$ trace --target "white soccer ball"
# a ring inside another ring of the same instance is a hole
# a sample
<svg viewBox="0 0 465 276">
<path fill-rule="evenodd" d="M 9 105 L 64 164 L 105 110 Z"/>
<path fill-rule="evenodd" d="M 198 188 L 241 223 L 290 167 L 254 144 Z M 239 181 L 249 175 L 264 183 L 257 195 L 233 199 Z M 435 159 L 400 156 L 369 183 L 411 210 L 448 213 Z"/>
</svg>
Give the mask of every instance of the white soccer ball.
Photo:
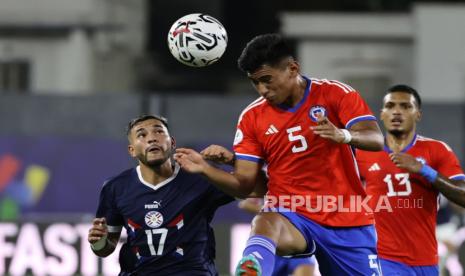
<svg viewBox="0 0 465 276">
<path fill-rule="evenodd" d="M 177 20 L 170 29 L 168 36 L 168 45 L 171 53 L 177 60 L 184 64 L 195 67 L 201 67 L 209 65 L 220 59 L 226 48 L 228 39 L 226 30 L 218 20 L 211 16 L 204 14 L 197 13 L 187 15 Z"/>
</svg>

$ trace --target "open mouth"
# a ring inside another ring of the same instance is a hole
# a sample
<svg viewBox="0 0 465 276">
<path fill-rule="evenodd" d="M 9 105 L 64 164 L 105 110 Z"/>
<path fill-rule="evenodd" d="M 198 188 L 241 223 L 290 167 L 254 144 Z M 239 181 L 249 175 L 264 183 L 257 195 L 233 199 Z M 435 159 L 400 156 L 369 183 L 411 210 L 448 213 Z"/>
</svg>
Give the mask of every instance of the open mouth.
<svg viewBox="0 0 465 276">
<path fill-rule="evenodd" d="M 147 153 L 154 153 L 161 152 L 161 148 L 158 146 L 155 145 L 148 147 L 146 150 Z"/>
<path fill-rule="evenodd" d="M 396 126 L 400 126 L 403 122 L 403 119 L 401 118 L 393 118 L 391 121 L 392 125 Z"/>
</svg>

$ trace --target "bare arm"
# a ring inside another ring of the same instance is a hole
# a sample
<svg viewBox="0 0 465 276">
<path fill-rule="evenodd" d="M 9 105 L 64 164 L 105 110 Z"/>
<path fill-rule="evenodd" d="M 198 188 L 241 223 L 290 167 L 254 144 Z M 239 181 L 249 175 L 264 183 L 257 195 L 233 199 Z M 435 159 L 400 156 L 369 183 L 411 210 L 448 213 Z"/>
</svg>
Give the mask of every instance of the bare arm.
<svg viewBox="0 0 465 276">
<path fill-rule="evenodd" d="M 267 187 L 268 179 L 264 171 L 262 170 L 260 170 L 255 181 L 255 185 L 253 190 L 249 195 L 248 193 L 247 197 L 264 197 L 266 194 L 268 190 L 268 185 Z"/>
<path fill-rule="evenodd" d="M 465 208 L 465 181 L 455 181 L 447 178 L 439 174 L 436 181 L 432 183 L 432 186 L 436 188 L 440 192 L 449 200 L 464 208 Z"/>
<path fill-rule="evenodd" d="M 380 129 L 376 121 L 370 121 L 361 121 L 353 125 L 348 131 L 351 137 L 349 144 L 355 147 L 363 150 L 374 151 L 379 151 L 383 149 L 384 143 L 384 139 Z M 331 140 L 337 143 L 346 143 L 346 136 L 343 129 L 338 128 L 326 117 L 318 117 L 318 125 L 312 128 L 315 134 L 319 135 L 323 138 Z"/>
<path fill-rule="evenodd" d="M 461 180 L 461 181 L 452 180 L 438 173 L 434 181 L 429 183 L 441 193 L 449 200 L 453 202 L 462 207 L 465 207 L 465 181 Z M 391 160 L 395 163 L 397 167 L 405 169 L 412 173 L 419 173 L 424 165 L 421 163 L 412 156 L 408 154 L 402 153 L 391 153 L 390 156 Z"/>
<path fill-rule="evenodd" d="M 261 165 L 255 162 L 242 160 L 236 160 L 234 172 L 231 174 L 220 169 L 215 168 L 206 162 L 199 153 L 191 149 L 181 148 L 176 150 L 175 159 L 181 166 L 185 170 L 192 173 L 200 173 L 207 177 L 216 187 L 228 194 L 235 197 L 244 198 L 251 194 L 255 187 L 255 184 L 260 174 Z"/>
<path fill-rule="evenodd" d="M 234 153 L 222 146 L 216 145 L 215 146 L 214 144 L 209 146 L 200 152 L 200 153 L 204 159 L 215 162 L 216 163 L 223 164 L 231 166 L 234 166 L 235 160 L 235 158 Z"/>
<path fill-rule="evenodd" d="M 354 146 L 359 149 L 371 151 L 378 151 L 383 150 L 384 144 L 384 138 L 382 133 L 376 121 L 363 121 L 353 124 L 349 131 L 352 137 L 351 141 L 349 144 Z"/>
<path fill-rule="evenodd" d="M 216 163 L 223 164 L 235 167 L 235 161 L 236 161 L 234 153 L 230 151 L 224 147 L 217 145 L 211 145 L 206 148 L 200 152 L 200 153 L 204 159 L 215 162 Z M 268 179 L 264 171 L 260 170 L 256 178 L 254 190 L 251 193 L 246 196 L 248 197 L 262 197 L 266 194 L 267 190 L 267 183 Z"/>
<path fill-rule="evenodd" d="M 115 249 L 120 237 L 120 232 L 114 233 L 109 233 L 105 218 L 94 218 L 92 227 L 89 231 L 88 238 L 89 243 L 91 244 L 91 248 L 96 255 L 100 257 L 106 257 L 112 253 Z"/>
</svg>

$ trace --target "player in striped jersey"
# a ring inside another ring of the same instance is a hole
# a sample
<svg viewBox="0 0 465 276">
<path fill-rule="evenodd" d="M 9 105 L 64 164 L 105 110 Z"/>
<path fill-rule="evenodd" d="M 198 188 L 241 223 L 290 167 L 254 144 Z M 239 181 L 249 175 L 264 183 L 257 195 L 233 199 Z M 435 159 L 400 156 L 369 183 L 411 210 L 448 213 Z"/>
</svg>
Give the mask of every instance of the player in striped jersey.
<svg viewBox="0 0 465 276">
<path fill-rule="evenodd" d="M 228 174 L 214 168 L 204 161 L 201 155 L 190 149 L 178 149 L 175 157 L 185 170 L 204 174 L 221 189 L 232 195 L 242 197 L 250 193 L 254 188 L 263 163 L 268 164 L 268 198 L 281 200 L 274 204 L 266 203 L 274 212 L 262 212 L 254 218 L 250 237 L 236 272 L 237 275 L 271 275 L 276 254 L 281 255 L 299 255 L 315 253 L 323 275 L 380 275 L 376 250 L 376 237 L 371 210 L 350 208 L 352 199 L 365 199 L 366 194 L 359 177 L 353 147 L 369 150 L 382 150 L 383 138 L 375 118 L 362 98 L 352 87 L 337 81 L 311 79 L 301 75 L 299 66 L 285 40 L 277 34 L 269 34 L 256 37 L 248 43 L 239 59 L 239 66 L 246 74 L 261 97 L 248 106 L 239 117 L 234 145 L 236 159 L 234 173 Z M 339 208 L 331 209 L 326 203 L 318 209 L 319 200 L 334 199 Z M 304 205 L 292 204 L 294 199 L 304 200 L 314 208 Z M 292 203 L 291 209 L 285 207 Z"/>
<path fill-rule="evenodd" d="M 369 203 L 374 204 L 382 197 L 387 198 L 391 206 L 390 210 L 381 210 L 375 213 L 376 228 L 378 235 L 378 252 L 384 275 L 438 275 L 438 251 L 435 233 L 438 199 L 439 193 L 460 206 L 465 207 L 465 176 L 454 153 L 448 145 L 443 142 L 421 136 L 416 133 L 416 126 L 421 116 L 421 99 L 416 90 L 406 85 L 395 85 L 387 90 L 380 116 L 386 131 L 385 150 L 380 152 L 368 152 L 357 149 L 357 158 L 360 168 L 360 173 L 365 180 L 368 195 L 372 197 Z"/>
</svg>

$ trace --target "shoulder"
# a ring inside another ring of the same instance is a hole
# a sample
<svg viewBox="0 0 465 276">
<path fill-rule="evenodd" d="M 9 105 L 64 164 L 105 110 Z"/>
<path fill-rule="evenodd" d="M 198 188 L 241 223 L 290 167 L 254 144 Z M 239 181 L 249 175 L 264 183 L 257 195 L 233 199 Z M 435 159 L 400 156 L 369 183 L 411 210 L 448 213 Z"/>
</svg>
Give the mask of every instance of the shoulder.
<svg viewBox="0 0 465 276">
<path fill-rule="evenodd" d="M 262 107 L 266 106 L 266 99 L 262 97 L 259 97 L 242 110 L 238 120 L 238 124 L 240 124 L 244 117 L 248 117 L 251 116 L 261 108 L 264 108 Z"/>
<path fill-rule="evenodd" d="M 358 92 L 356 90 L 349 85 L 339 81 L 335 80 L 311 78 L 312 84 L 312 89 L 314 88 L 318 89 L 322 92 L 330 92 L 333 94 L 341 96 L 354 92 Z"/>
<path fill-rule="evenodd" d="M 102 186 L 102 188 L 109 187 L 117 187 L 123 185 L 129 181 L 132 181 L 137 175 L 135 171 L 135 168 L 131 168 L 126 170 L 115 176 L 109 178 L 105 180 Z"/>
<path fill-rule="evenodd" d="M 207 179 L 201 175 L 187 172 L 180 168 L 179 172 L 176 177 L 175 180 L 177 182 L 181 185 L 189 190 L 189 187 L 193 187 L 197 190 L 201 190 L 206 187 L 210 185 Z"/>
<path fill-rule="evenodd" d="M 416 142 L 421 145 L 423 145 L 436 151 L 440 151 L 444 152 L 445 151 L 449 152 L 453 152 L 452 148 L 446 143 L 442 141 L 419 135 L 417 135 L 417 140 Z"/>
</svg>

